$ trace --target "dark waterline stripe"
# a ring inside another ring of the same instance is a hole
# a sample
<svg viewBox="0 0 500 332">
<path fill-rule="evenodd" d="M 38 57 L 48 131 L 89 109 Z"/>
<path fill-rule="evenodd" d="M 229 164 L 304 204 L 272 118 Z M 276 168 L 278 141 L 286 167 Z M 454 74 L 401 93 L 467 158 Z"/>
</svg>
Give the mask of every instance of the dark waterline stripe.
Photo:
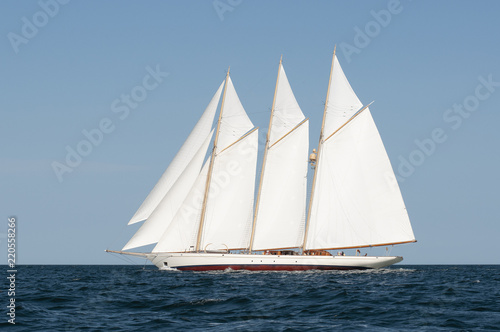
<svg viewBox="0 0 500 332">
<path fill-rule="evenodd" d="M 365 270 L 371 268 L 363 267 L 341 266 L 306 265 L 269 265 L 263 264 L 257 265 L 245 264 L 240 265 L 205 265 L 189 266 L 177 267 L 176 269 L 183 271 L 204 271 L 225 270 L 229 268 L 233 270 L 239 270 L 262 271 L 293 271 L 316 270 Z"/>
</svg>

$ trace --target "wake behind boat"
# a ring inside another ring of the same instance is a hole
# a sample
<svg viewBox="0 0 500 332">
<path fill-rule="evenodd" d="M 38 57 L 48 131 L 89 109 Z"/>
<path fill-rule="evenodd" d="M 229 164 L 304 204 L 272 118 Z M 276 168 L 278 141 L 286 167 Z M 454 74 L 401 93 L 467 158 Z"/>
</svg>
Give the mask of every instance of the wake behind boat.
<svg viewBox="0 0 500 332">
<path fill-rule="evenodd" d="M 128 224 L 145 221 L 121 251 L 106 251 L 145 257 L 161 269 L 171 268 L 200 271 L 234 269 L 259 270 L 364 269 L 385 267 L 401 261 L 403 257 L 391 256 L 356 256 L 332 255 L 332 250 L 382 246 L 416 242 L 405 206 L 388 157 L 368 107 L 360 102 L 343 73 L 334 51 L 318 147 L 309 155 L 309 125 L 295 98 L 280 60 L 278 74 L 258 187 L 255 195 L 258 131 L 248 117 L 237 95 L 228 73 L 195 127 L 163 175 Z M 311 192 L 307 200 L 307 175 L 309 162 L 314 170 Z M 135 253 L 128 250 L 152 244 L 157 244 L 150 253 Z M 216 127 L 212 126 L 221 95 L 222 99 Z M 213 141 L 210 157 L 205 161 L 209 145 Z"/>
</svg>

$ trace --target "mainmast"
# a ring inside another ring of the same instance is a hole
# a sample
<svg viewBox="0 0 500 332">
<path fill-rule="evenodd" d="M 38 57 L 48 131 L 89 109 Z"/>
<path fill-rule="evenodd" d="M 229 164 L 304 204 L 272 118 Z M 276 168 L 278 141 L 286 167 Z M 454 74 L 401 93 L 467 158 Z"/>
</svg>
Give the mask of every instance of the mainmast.
<svg viewBox="0 0 500 332">
<path fill-rule="evenodd" d="M 332 58 L 332 62 L 327 93 L 325 104 L 323 117 L 318 146 L 316 160 L 316 165 L 314 173 L 312 186 L 309 204 L 309 208 L 307 217 L 303 243 L 302 250 L 303 252 L 306 247 L 307 238 L 310 224 L 311 213 L 312 209 L 312 204 L 314 196 L 316 182 L 317 176 L 320 160 L 322 143 L 324 135 L 324 129 L 326 116 L 328 105 L 333 70 L 336 50 L 336 46 L 335 44 Z"/>
<path fill-rule="evenodd" d="M 250 254 L 252 251 L 254 240 L 256 224 L 259 207 L 263 181 L 263 179 L 269 147 L 270 136 L 274 114 L 276 98 L 280 75 L 282 63 L 282 56 L 281 56 L 279 64 L 278 72 L 273 101 L 269 123 L 264 152 L 262 167 L 260 178 L 258 194 L 257 196 L 254 217 L 252 226 L 252 230 L 249 248 Z"/>
<path fill-rule="evenodd" d="M 202 208 L 197 238 L 196 245 L 196 252 L 199 252 L 200 248 L 201 239 L 205 218 L 207 202 L 210 186 L 211 179 L 213 171 L 214 160 L 216 156 L 217 144 L 219 136 L 221 122 L 224 105 L 229 77 L 230 68 L 229 66 L 226 76 L 225 85 L 224 89 L 222 102 L 217 124 L 216 135 L 214 140 L 214 144 L 211 156 L 207 178 L 205 187 L 205 191 Z"/>
</svg>

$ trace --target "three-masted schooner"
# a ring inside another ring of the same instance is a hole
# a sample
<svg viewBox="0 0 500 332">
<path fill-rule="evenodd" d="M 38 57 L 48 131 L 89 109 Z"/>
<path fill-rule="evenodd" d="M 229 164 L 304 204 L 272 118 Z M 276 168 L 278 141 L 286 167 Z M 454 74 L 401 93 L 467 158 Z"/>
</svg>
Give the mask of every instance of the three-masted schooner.
<svg viewBox="0 0 500 332">
<path fill-rule="evenodd" d="M 308 120 L 302 112 L 295 98 L 280 60 L 276 85 L 259 182 L 255 194 L 258 136 L 258 132 L 244 110 L 228 73 L 193 130 L 163 175 L 128 224 L 145 221 L 121 251 L 106 251 L 146 257 L 161 269 L 195 270 L 200 271 L 233 269 L 260 270 L 361 269 L 385 267 L 401 261 L 401 256 L 349 256 L 332 254 L 331 250 L 380 246 L 416 242 L 405 206 L 397 183 L 388 157 L 367 105 L 363 106 L 352 89 L 343 72 L 334 51 L 317 153 L 311 156 L 314 163 L 314 174 L 311 192 L 307 200 L 307 177 L 309 161 Z M 131 252 L 127 250 L 156 243 L 153 250 L 148 253 Z M 222 101 L 215 129 L 213 123 L 221 95 Z M 205 160 L 210 143 L 213 142 L 210 156 Z"/>
</svg>

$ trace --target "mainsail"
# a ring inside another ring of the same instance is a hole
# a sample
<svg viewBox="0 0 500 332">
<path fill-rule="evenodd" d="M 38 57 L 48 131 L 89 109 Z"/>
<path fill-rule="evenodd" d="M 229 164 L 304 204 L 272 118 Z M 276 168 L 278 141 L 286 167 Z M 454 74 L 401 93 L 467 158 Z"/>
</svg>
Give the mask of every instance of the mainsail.
<svg viewBox="0 0 500 332">
<path fill-rule="evenodd" d="M 363 108 L 344 75 L 338 61 L 334 55 L 322 130 L 318 151 L 318 163 L 316 168 L 304 249 L 332 249 L 364 247 L 412 242 L 415 240 L 406 209 L 398 186 L 391 165 L 379 134 L 368 108 Z"/>
<path fill-rule="evenodd" d="M 308 122 L 305 118 L 294 96 L 281 62 L 280 60 L 274 103 L 271 111 L 270 126 L 266 143 L 259 193 L 256 206 L 254 232 L 251 250 L 259 250 L 298 247 L 302 244 L 305 218 L 307 181 L 308 153 L 309 144 L 308 139 Z"/>
<path fill-rule="evenodd" d="M 218 89 L 203 114 L 176 155 L 155 186 L 151 191 L 129 222 L 129 225 L 142 221 L 148 218 L 172 187 L 202 145 L 211 130 L 215 114 L 220 98 L 224 82 L 223 82 Z"/>
<path fill-rule="evenodd" d="M 323 143 L 322 154 L 318 167 L 318 184 L 313 203 L 307 248 L 339 248 L 362 247 L 411 242 L 415 240 L 406 209 L 396 181 L 391 181 L 394 177 L 391 165 L 368 107 L 356 117 L 329 139 Z"/>
</svg>

